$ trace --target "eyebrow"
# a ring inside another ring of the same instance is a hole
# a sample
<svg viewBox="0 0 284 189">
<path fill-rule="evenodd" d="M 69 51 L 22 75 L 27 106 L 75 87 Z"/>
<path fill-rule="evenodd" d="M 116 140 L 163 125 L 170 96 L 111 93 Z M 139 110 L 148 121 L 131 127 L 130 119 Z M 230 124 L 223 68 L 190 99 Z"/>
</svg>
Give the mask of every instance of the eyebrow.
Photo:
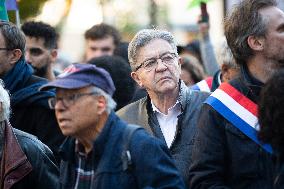
<svg viewBox="0 0 284 189">
<path fill-rule="evenodd" d="M 172 52 L 168 51 L 166 52 L 165 52 L 159 55 L 159 57 L 161 57 L 165 55 L 166 54 L 168 54 Z M 143 61 L 144 62 L 148 61 L 149 60 L 155 59 L 157 57 L 150 57 L 152 58 L 148 58 Z"/>
</svg>

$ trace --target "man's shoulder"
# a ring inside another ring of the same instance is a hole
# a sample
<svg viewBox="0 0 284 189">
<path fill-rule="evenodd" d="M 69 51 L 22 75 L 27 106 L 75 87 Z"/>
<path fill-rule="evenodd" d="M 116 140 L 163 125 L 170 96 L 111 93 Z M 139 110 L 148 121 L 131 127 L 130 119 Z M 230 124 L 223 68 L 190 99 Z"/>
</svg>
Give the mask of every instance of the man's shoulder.
<svg viewBox="0 0 284 189">
<path fill-rule="evenodd" d="M 20 145 L 22 149 L 28 157 L 29 156 L 34 156 L 31 154 L 35 153 L 50 154 L 52 154 L 52 151 L 43 143 L 35 136 L 33 135 L 17 129 L 13 128 L 13 130 Z"/>
<path fill-rule="evenodd" d="M 188 89 L 191 90 L 191 94 L 192 98 L 201 99 L 199 100 L 204 100 L 208 98 L 210 96 L 211 92 L 199 91 Z"/>
<path fill-rule="evenodd" d="M 147 98 L 148 97 L 144 97 L 144 98 L 138 100 L 132 103 L 127 105 L 116 112 L 116 114 L 120 117 L 130 116 L 129 115 L 129 113 L 132 114 L 136 113 L 143 105 L 144 104 L 146 104 Z"/>
<path fill-rule="evenodd" d="M 196 107 L 201 107 L 202 105 L 205 101 L 210 95 L 211 93 L 206 92 L 202 91 L 198 91 L 194 90 L 188 88 L 187 99 L 186 97 L 187 101 L 186 102 L 187 106 L 191 108 Z"/>
<path fill-rule="evenodd" d="M 44 78 L 34 75 L 31 75 L 31 76 L 28 81 L 29 85 L 30 84 L 41 82 L 48 82 L 48 80 Z"/>
</svg>

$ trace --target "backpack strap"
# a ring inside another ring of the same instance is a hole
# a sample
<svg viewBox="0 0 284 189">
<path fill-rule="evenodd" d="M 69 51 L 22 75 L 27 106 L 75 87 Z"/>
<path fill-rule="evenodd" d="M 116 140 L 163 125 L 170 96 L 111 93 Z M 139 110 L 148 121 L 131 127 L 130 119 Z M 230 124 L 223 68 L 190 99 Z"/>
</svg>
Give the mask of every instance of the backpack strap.
<svg viewBox="0 0 284 189">
<path fill-rule="evenodd" d="M 133 135 L 135 131 L 139 130 L 137 129 L 141 129 L 143 128 L 137 125 L 132 124 L 128 124 L 128 126 L 126 126 L 123 135 L 123 140 L 124 140 L 122 153 L 121 157 L 122 161 L 123 171 L 131 170 L 132 166 L 132 161 L 129 146 L 130 148 L 130 142 Z"/>
</svg>

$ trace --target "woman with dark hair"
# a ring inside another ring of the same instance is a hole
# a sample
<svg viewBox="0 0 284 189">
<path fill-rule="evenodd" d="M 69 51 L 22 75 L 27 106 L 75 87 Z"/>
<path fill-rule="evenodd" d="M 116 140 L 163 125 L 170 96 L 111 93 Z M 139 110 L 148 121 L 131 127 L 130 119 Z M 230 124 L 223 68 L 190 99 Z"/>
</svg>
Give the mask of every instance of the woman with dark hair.
<svg viewBox="0 0 284 189">
<path fill-rule="evenodd" d="M 260 127 L 259 138 L 265 143 L 270 143 L 272 146 L 275 154 L 277 158 L 276 165 L 276 175 L 274 183 L 275 188 L 284 188 L 284 70 L 281 70 L 273 76 L 265 85 L 261 92 L 259 104 L 259 119 Z"/>
<path fill-rule="evenodd" d="M 192 56 L 186 55 L 188 56 L 181 57 L 182 64 L 181 65 L 181 78 L 185 83 L 187 86 L 191 86 L 205 78 L 205 74 L 203 68 L 196 58 Z"/>
</svg>

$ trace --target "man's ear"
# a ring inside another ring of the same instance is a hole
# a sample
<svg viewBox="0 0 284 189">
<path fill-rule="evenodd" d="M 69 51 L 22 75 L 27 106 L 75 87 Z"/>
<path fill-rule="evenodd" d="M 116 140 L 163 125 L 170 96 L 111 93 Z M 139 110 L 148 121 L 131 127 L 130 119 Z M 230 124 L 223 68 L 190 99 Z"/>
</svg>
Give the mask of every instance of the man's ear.
<svg viewBox="0 0 284 189">
<path fill-rule="evenodd" d="M 181 57 L 178 56 L 178 63 L 180 66 L 184 63 Z"/>
<path fill-rule="evenodd" d="M 104 96 L 96 96 L 97 100 L 97 112 L 100 116 L 103 112 L 105 112 L 107 105 L 107 104 L 106 100 Z"/>
<path fill-rule="evenodd" d="M 229 77 L 229 66 L 225 64 L 222 64 L 221 67 L 221 71 L 222 79 L 221 77 L 222 82 L 228 82 L 230 78 Z"/>
<path fill-rule="evenodd" d="M 58 50 L 56 49 L 52 49 L 50 53 L 51 57 L 52 64 L 53 62 L 54 64 L 58 56 Z"/>
<path fill-rule="evenodd" d="M 10 64 L 14 64 L 12 65 L 16 64 L 21 57 L 23 53 L 22 52 L 20 49 L 14 49 L 12 50 L 11 51 L 11 52 L 9 56 L 10 60 Z"/>
<path fill-rule="evenodd" d="M 138 74 L 136 73 L 138 72 L 131 72 L 131 76 L 142 89 L 143 85 L 141 80 Z"/>
<path fill-rule="evenodd" d="M 249 36 L 247 40 L 249 47 L 253 50 L 258 51 L 262 51 L 264 46 L 264 38 L 262 37 Z"/>
</svg>

